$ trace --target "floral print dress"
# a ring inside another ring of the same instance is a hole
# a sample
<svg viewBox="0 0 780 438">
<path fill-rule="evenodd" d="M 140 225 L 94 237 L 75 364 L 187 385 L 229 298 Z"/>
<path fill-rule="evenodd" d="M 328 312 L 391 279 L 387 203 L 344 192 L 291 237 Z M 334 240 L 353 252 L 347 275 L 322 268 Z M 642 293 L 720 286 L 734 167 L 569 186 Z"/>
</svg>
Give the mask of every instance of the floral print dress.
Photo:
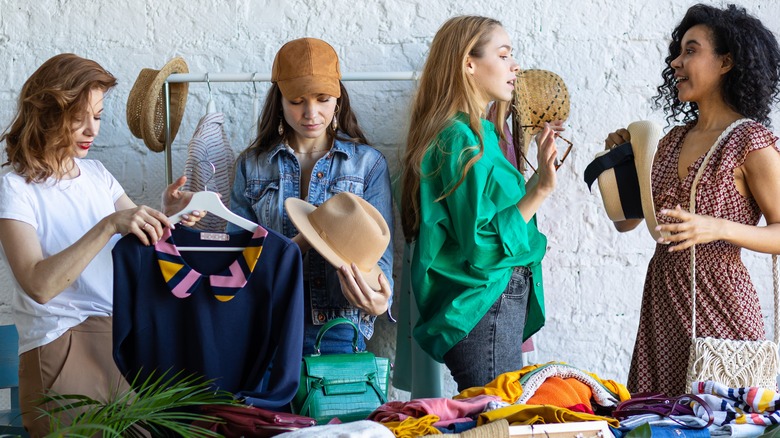
<svg viewBox="0 0 780 438">
<path fill-rule="evenodd" d="M 658 392 L 673 396 L 691 391 L 685 385 L 691 338 L 691 302 L 690 251 L 667 252 L 668 246 L 658 244 L 649 265 L 644 287 L 639 326 L 633 353 L 627 386 L 631 392 Z M 741 248 L 724 241 L 715 241 L 696 246 L 697 314 L 697 336 L 745 340 L 762 340 L 765 335 L 759 299 L 748 272 L 741 259 Z M 774 145 L 778 138 L 761 124 L 749 120 L 732 125 L 733 129 L 721 136 L 699 182 L 696 197 L 696 213 L 721 218 L 748 225 L 757 225 L 762 214 L 756 200 L 742 196 L 735 186 L 734 169 L 743 164 L 749 152 Z M 662 209 L 673 209 L 677 204 L 688 210 L 692 182 L 704 159 L 704 154 L 689 166 L 687 177 L 681 181 L 677 171 L 681 147 L 686 134 L 695 124 L 674 127 L 659 143 L 652 170 L 652 187 L 658 223 L 670 221 L 657 213 Z"/>
</svg>

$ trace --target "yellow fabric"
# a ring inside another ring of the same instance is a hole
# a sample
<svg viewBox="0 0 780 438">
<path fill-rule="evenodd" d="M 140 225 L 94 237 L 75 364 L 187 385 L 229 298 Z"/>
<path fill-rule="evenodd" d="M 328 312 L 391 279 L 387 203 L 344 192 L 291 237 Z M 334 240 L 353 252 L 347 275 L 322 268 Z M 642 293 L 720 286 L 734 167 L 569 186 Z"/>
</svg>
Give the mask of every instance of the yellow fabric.
<svg viewBox="0 0 780 438">
<path fill-rule="evenodd" d="M 620 402 L 630 399 L 631 397 L 630 393 L 625 385 L 612 380 L 606 380 L 602 379 L 595 374 L 585 371 L 584 372 L 595 379 L 603 385 L 612 392 L 617 394 Z"/>
<path fill-rule="evenodd" d="M 469 398 L 484 394 L 500 397 L 504 401 L 508 403 L 514 403 L 523 395 L 523 388 L 519 381 L 524 376 L 532 372 L 541 367 L 552 364 L 559 364 L 568 365 L 563 362 L 552 361 L 544 364 L 535 364 L 526 366 L 520 370 L 504 373 L 498 376 L 492 381 L 483 387 L 473 387 L 465 390 L 452 398 L 457 399 Z M 618 396 L 621 401 L 630 399 L 630 393 L 624 385 L 611 380 L 604 380 L 593 373 L 582 371 L 596 380 Z"/>
<path fill-rule="evenodd" d="M 477 425 L 480 425 L 501 419 L 505 419 L 512 425 L 546 424 L 553 423 L 560 423 L 603 420 L 615 428 L 619 427 L 619 421 L 613 418 L 571 411 L 570 410 L 549 405 L 513 405 L 490 411 L 480 414 L 477 420 Z"/>
<path fill-rule="evenodd" d="M 243 254 L 245 261 L 250 272 L 252 272 L 259 258 L 262 251 L 262 245 L 258 246 L 249 246 L 244 249 Z"/>
<path fill-rule="evenodd" d="M 162 273 L 166 282 L 169 282 L 171 278 L 172 278 L 182 269 L 183 265 L 178 263 L 175 263 L 163 260 L 158 260 L 161 268 Z"/>
<path fill-rule="evenodd" d="M 440 417 L 433 415 L 427 415 L 418 419 L 416 418 L 410 417 L 401 422 L 387 422 L 379 423 L 390 429 L 397 438 L 414 438 L 425 435 L 437 435 L 442 433 L 432 425 L 440 420 Z"/>
</svg>

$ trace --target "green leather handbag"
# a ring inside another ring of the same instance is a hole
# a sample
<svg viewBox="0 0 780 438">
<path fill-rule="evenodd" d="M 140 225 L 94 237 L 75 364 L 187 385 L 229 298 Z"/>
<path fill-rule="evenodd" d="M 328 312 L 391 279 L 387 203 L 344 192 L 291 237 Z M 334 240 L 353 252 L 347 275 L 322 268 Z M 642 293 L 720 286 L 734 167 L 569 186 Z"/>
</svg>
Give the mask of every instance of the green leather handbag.
<svg viewBox="0 0 780 438">
<path fill-rule="evenodd" d="M 320 329 L 315 342 L 315 350 L 319 353 L 303 356 L 299 388 L 292 402 L 293 413 L 314 418 L 318 424 L 325 424 L 336 416 L 342 423 L 366 419 L 370 413 L 387 401 L 388 384 L 391 365 L 389 359 L 376 357 L 372 352 L 358 352 L 357 344 L 359 333 L 354 323 L 344 318 L 337 318 L 328 322 Z M 323 355 L 319 354 L 321 340 L 327 330 L 338 324 L 349 324 L 354 328 L 353 349 L 354 353 Z"/>
</svg>

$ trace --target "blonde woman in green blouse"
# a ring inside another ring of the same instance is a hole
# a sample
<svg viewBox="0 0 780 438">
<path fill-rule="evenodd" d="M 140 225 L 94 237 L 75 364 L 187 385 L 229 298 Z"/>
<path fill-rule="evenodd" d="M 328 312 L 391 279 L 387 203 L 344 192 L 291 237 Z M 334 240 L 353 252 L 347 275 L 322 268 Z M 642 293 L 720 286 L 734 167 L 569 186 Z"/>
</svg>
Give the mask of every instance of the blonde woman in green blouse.
<svg viewBox="0 0 780 438">
<path fill-rule="evenodd" d="M 521 343 L 544 324 L 543 294 L 540 262 L 546 249 L 546 237 L 536 228 L 535 213 L 556 186 L 555 163 L 557 152 L 553 127 L 547 126 L 538 135 L 538 183 L 527 189 L 523 175 L 506 160 L 499 147 L 499 130 L 484 117 L 488 102 L 502 103 L 498 120 L 502 120 L 513 91 L 518 65 L 513 58 L 510 39 L 500 22 L 486 17 L 463 16 L 449 19 L 435 35 L 413 104 L 412 121 L 405 152 L 401 214 L 406 240 L 415 244 L 412 260 L 412 284 L 420 315 L 414 330 L 414 338 L 434 359 L 447 365 L 461 391 L 471 386 L 483 386 L 502 373 L 519 369 L 523 366 Z"/>
</svg>

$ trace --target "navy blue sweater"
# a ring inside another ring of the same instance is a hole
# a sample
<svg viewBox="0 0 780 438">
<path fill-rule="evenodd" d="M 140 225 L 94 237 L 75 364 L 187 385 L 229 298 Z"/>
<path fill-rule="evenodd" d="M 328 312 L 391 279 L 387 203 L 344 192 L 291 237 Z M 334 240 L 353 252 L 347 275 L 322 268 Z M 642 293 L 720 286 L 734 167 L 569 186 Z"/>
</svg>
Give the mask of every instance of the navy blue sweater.
<svg viewBox="0 0 780 438">
<path fill-rule="evenodd" d="M 145 247 L 134 235 L 127 235 L 118 242 L 113 251 L 114 267 L 114 313 L 113 352 L 118 368 L 132 382 L 137 375 L 139 384 L 153 373 L 157 376 L 166 371 L 194 374 L 215 380 L 216 387 L 246 398 L 246 403 L 269 409 L 283 409 L 294 396 L 299 383 L 303 330 L 302 262 L 299 248 L 287 238 L 269 229 L 262 239 L 262 250 L 245 286 L 235 291 L 235 296 L 224 301 L 225 295 L 212 288 L 209 276 L 225 270 L 242 256 L 241 252 L 183 251 L 181 257 L 158 253 L 154 246 Z M 172 241 L 176 246 L 243 247 L 251 243 L 252 233 L 241 231 L 229 233 L 230 240 L 222 242 L 200 240 L 200 232 L 180 225 L 172 232 Z M 182 298 L 175 296 L 165 279 L 158 259 L 169 258 L 166 265 L 177 267 L 170 260 L 183 262 L 200 281 L 188 290 L 189 294 Z"/>
</svg>

